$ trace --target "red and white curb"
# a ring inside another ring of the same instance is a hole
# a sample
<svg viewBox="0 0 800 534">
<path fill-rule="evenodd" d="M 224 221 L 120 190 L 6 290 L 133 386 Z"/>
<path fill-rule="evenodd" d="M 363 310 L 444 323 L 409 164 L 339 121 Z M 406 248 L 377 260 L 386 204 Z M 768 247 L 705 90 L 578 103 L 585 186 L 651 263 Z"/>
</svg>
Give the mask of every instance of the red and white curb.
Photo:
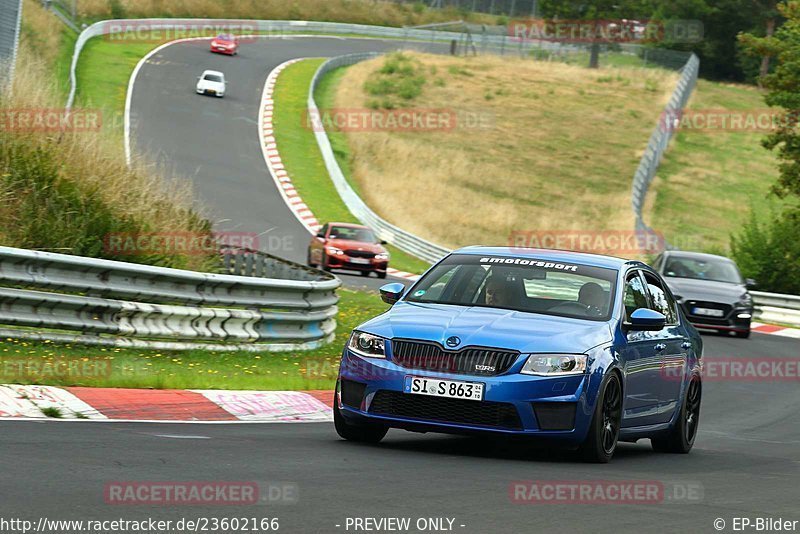
<svg viewBox="0 0 800 534">
<path fill-rule="evenodd" d="M 275 105 L 273 96 L 278 76 L 287 67 L 305 58 L 297 58 L 283 63 L 279 65 L 269 73 L 263 89 L 259 113 L 259 131 L 260 143 L 266 165 L 284 201 L 296 217 L 311 234 L 315 234 L 322 226 L 311 210 L 303 201 L 296 189 L 282 161 L 274 134 L 273 114 Z M 386 273 L 390 276 L 413 280 L 419 279 L 419 275 L 389 268 Z"/>
<path fill-rule="evenodd" d="M 800 339 L 800 329 L 754 322 L 751 325 L 751 330 L 758 333 L 775 335 Z"/>
<path fill-rule="evenodd" d="M 0 385 L 0 419 L 49 420 L 138 421 L 161 422 L 260 422 L 264 423 L 311 422 L 332 422 L 331 408 L 333 391 L 238 391 L 216 390 L 161 390 L 39 386 L 33 385 Z"/>
</svg>

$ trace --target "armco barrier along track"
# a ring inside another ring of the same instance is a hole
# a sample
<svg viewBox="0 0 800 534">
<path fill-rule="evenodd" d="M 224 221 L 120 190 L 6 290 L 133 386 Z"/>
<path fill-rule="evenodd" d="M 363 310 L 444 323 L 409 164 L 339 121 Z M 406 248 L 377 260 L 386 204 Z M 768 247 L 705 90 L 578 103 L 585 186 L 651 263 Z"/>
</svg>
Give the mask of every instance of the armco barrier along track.
<svg viewBox="0 0 800 534">
<path fill-rule="evenodd" d="M 341 282 L 331 275 L 258 252 L 235 250 L 225 250 L 224 274 L 206 273 L 4 247 L 0 247 L 0 284 L 0 316 L 0 336 L 90 344 L 179 350 L 193 349 L 268 351 L 311 349 L 330 341 L 334 334 L 337 297 L 335 293 Z"/>
</svg>

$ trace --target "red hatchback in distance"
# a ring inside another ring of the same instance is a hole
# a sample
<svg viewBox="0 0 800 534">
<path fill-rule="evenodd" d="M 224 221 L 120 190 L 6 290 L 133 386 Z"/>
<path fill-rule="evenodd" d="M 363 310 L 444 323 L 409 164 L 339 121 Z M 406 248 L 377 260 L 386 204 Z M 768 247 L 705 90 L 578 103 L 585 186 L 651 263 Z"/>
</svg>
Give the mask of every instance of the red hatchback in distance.
<svg viewBox="0 0 800 534">
<path fill-rule="evenodd" d="M 389 254 L 383 246 L 385 242 L 379 241 L 372 230 L 364 226 L 345 223 L 328 223 L 323 226 L 311 240 L 308 251 L 308 264 L 313 267 L 320 267 L 325 270 L 338 269 L 353 270 L 361 272 L 362 276 L 369 276 L 370 272 L 375 272 L 379 278 L 385 278 L 389 259 Z"/>
<path fill-rule="evenodd" d="M 238 54 L 239 43 L 236 37 L 230 34 L 220 34 L 210 42 L 210 51 L 214 53 L 218 53 L 230 55 L 234 55 Z"/>
</svg>

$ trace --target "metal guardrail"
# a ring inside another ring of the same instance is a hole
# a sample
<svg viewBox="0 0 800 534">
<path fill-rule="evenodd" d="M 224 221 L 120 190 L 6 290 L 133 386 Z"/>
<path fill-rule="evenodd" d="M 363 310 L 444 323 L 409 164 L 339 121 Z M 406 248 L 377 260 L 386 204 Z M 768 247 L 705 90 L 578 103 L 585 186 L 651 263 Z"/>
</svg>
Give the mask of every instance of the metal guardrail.
<svg viewBox="0 0 800 534">
<path fill-rule="evenodd" d="M 386 221 L 369 208 L 349 184 L 338 164 L 326 132 L 321 124 L 316 124 L 314 128 L 315 136 L 328 172 L 342 200 L 353 215 L 364 224 L 374 229 L 382 239 L 415 256 L 433 264 L 451 251 L 447 248 L 437 245 L 404 230 Z M 319 110 L 314 98 L 316 88 L 324 75 L 334 69 L 377 57 L 377 53 L 363 53 L 337 57 L 327 61 L 320 66 L 313 77 L 309 91 L 308 102 L 309 117 L 319 117 Z"/>
<path fill-rule="evenodd" d="M 0 92 L 5 91 L 10 85 L 13 79 L 14 72 L 18 50 L 23 4 L 22 0 L 3 0 L 3 5 L 0 11 Z"/>
<path fill-rule="evenodd" d="M 765 292 L 751 291 L 753 297 L 756 310 L 755 317 L 762 321 L 779 323 L 800 327 L 800 296 L 789 295 Z"/>
<path fill-rule="evenodd" d="M 28 339 L 45 339 L 89 344 L 143 347 L 178 350 L 193 349 L 267 351 L 313 349 L 333 339 L 338 298 L 335 291 L 342 283 L 331 275 L 260 252 L 225 249 L 222 270 L 246 275 L 206 273 L 5 247 L 0 247 L 0 324 L 12 327 L 0 329 L 0 334 Z M 274 275 L 293 276 L 292 280 L 269 277 Z"/>
<path fill-rule="evenodd" d="M 631 204 L 635 217 L 635 228 L 638 232 L 649 233 L 655 233 L 644 221 L 642 213 L 649 188 L 655 176 L 663 156 L 675 131 L 675 125 L 673 121 L 678 119 L 693 91 L 697 81 L 699 72 L 699 58 L 693 53 L 682 70 L 680 79 L 655 129 L 652 134 L 633 179 Z"/>
</svg>

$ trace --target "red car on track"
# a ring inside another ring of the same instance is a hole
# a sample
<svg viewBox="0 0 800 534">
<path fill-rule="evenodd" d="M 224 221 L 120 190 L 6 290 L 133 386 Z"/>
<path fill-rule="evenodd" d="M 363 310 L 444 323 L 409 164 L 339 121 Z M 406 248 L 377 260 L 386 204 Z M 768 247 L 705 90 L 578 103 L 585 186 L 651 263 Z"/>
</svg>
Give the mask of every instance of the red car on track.
<svg viewBox="0 0 800 534">
<path fill-rule="evenodd" d="M 338 269 L 353 270 L 361 272 L 362 276 L 369 276 L 370 272 L 375 272 L 379 278 L 385 278 L 389 259 L 389 252 L 382 246 L 386 242 L 378 240 L 374 232 L 368 227 L 352 224 L 336 222 L 325 224 L 311 240 L 308 250 L 308 264 L 313 267 L 320 267 L 325 270 Z"/>
<path fill-rule="evenodd" d="M 210 51 L 213 53 L 217 53 L 230 55 L 234 55 L 238 54 L 239 43 L 237 38 L 230 34 L 220 34 L 210 42 Z"/>
</svg>

